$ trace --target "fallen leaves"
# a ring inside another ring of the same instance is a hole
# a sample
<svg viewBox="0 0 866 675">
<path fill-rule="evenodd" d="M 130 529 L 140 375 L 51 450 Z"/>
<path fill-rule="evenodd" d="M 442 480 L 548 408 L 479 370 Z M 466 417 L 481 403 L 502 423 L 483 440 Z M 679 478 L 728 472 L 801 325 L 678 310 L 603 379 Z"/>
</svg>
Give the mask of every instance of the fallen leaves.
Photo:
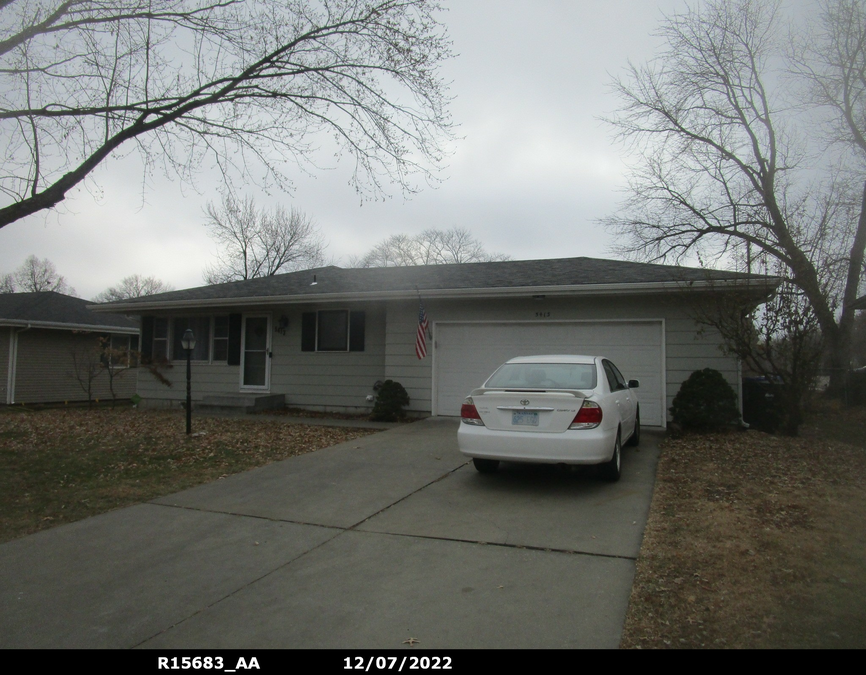
<svg viewBox="0 0 866 675">
<path fill-rule="evenodd" d="M 0 414 L 0 542 L 49 527 L 146 500 L 279 460 L 324 448 L 375 432 L 365 429 L 287 424 L 275 418 L 257 417 L 228 419 L 193 417 L 193 436 L 185 434 L 185 417 L 182 412 L 103 408 L 99 409 L 53 409 L 37 411 L 7 410 Z"/>
<path fill-rule="evenodd" d="M 862 447 L 839 442 L 815 429 L 802 438 L 786 438 L 755 432 L 683 437 L 664 441 L 650 515 L 643 541 L 621 646 L 637 648 L 788 647 L 866 647 L 866 571 L 861 563 L 866 554 L 866 538 L 861 527 L 866 514 L 866 453 Z M 856 591 L 835 580 L 855 576 Z"/>
</svg>

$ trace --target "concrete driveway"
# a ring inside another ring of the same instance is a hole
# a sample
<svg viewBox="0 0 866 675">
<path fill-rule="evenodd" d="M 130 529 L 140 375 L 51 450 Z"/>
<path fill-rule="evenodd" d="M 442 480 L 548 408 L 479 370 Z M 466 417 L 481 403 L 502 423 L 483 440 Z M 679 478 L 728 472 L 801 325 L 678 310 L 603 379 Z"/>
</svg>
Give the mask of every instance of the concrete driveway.
<svg viewBox="0 0 866 675">
<path fill-rule="evenodd" d="M 406 648 L 404 641 L 414 637 L 417 648 L 614 648 L 618 646 L 653 486 L 660 436 L 644 433 L 640 449 L 625 448 L 622 481 L 611 486 L 586 471 L 566 471 L 551 467 L 504 465 L 496 475 L 480 475 L 456 450 L 456 420 L 430 419 L 273 464 L 193 489 L 0 545 L 0 647 L 181 648 Z"/>
</svg>

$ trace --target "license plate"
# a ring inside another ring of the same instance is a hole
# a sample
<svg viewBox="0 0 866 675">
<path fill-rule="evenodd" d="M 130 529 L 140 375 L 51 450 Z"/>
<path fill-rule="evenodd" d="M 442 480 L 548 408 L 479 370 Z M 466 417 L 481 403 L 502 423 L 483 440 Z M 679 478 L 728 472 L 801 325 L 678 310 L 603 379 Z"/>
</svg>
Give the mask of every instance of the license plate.
<svg viewBox="0 0 866 675">
<path fill-rule="evenodd" d="M 538 412 L 530 412 L 516 411 L 512 413 L 512 425 L 517 426 L 519 425 L 524 426 L 538 426 L 539 423 Z"/>
</svg>

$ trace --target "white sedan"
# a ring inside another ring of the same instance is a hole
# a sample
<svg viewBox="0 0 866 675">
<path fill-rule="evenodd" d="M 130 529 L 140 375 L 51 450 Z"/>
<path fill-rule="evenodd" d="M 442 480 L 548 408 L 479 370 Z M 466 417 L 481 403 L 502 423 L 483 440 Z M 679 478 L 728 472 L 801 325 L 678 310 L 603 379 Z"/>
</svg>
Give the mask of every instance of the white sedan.
<svg viewBox="0 0 866 675">
<path fill-rule="evenodd" d="M 626 381 L 613 362 L 601 356 L 543 355 L 519 357 L 510 360 L 495 371 L 481 388 L 473 390 L 462 405 L 458 442 L 460 451 L 472 459 L 477 470 L 483 473 L 494 472 L 501 461 L 601 465 L 602 476 L 609 481 L 617 481 L 621 474 L 621 449 L 624 442 L 637 446 L 640 436 L 640 410 L 633 390 L 639 386 L 638 380 Z"/>
</svg>

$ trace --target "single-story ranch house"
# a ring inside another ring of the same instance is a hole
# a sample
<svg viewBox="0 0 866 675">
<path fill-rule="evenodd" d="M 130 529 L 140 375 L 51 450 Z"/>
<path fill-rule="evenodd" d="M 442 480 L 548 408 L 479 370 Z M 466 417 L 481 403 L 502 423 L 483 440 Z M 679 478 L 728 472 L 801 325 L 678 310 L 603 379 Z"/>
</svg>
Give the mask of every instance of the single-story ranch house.
<svg viewBox="0 0 866 675">
<path fill-rule="evenodd" d="M 91 395 L 93 399 L 111 399 L 106 369 L 100 363 L 95 351 L 99 346 L 98 338 L 106 337 L 115 353 L 138 350 L 139 324 L 126 317 L 107 314 L 97 314 L 88 309 L 89 301 L 49 291 L 0 294 L 0 401 L 6 404 L 87 401 L 89 397 L 80 382 L 87 384 L 88 370 L 92 374 Z M 111 365 L 116 375 L 114 383 L 115 395 L 119 398 L 130 398 L 135 392 L 137 378 L 134 367 L 125 373 L 130 361 Z"/>
<path fill-rule="evenodd" d="M 179 339 L 191 327 L 198 341 L 192 354 L 193 402 L 224 394 L 284 394 L 286 405 L 326 411 L 369 411 L 375 383 L 389 378 L 403 384 L 411 398 L 410 412 L 456 417 L 465 396 L 506 359 L 519 355 L 553 353 L 599 354 L 609 357 L 628 378 L 641 380 L 638 394 L 644 426 L 664 426 L 673 396 L 692 370 L 713 366 L 739 391 L 739 363 L 722 352 L 720 336 L 696 325 L 694 308 L 711 294 L 754 289 L 756 299 L 765 296 L 779 281 L 759 275 L 587 258 L 571 258 L 404 267 L 345 269 L 334 266 L 172 292 L 101 305 L 96 310 L 141 315 L 141 351 L 173 385 L 167 388 L 147 369 L 140 367 L 137 392 L 147 404 L 178 404 L 185 399 L 185 354 Z M 416 353 L 421 303 L 428 321 L 423 359 Z"/>
</svg>

